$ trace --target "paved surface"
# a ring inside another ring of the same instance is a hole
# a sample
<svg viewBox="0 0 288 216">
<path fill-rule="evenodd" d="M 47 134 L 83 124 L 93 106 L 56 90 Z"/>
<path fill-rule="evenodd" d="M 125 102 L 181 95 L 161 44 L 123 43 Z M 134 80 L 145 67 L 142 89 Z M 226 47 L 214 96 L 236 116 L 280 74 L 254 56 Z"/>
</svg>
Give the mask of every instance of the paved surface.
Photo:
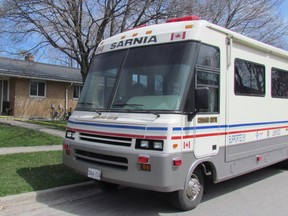
<svg viewBox="0 0 288 216">
<path fill-rule="evenodd" d="M 0 216 L 12 216 L 16 215 L 25 216 L 41 215 L 58 216 L 85 215 L 90 216 L 120 216 L 124 215 L 151 216 L 157 215 L 166 216 L 242 216 L 288 216 L 288 189 L 287 185 L 288 171 L 273 167 L 269 167 L 216 185 L 208 185 L 207 189 L 202 202 L 197 208 L 191 211 L 183 212 L 179 212 L 169 205 L 169 201 L 165 194 L 154 192 L 123 187 L 115 192 L 110 193 L 106 193 L 96 188 L 92 182 L 85 183 L 46 190 L 3 197 L 0 197 Z M 48 133 L 58 134 L 64 138 L 64 132 L 45 128 L 41 126 L 0 118 L 1 123 L 26 127 Z M 38 151 L 42 151 L 45 147 L 33 147 Z M 34 151 L 27 148 L 20 149 L 22 151 Z M 52 148 L 58 147 L 56 146 L 49 146 Z M 0 152 L 4 151 L 3 147 Z"/>
<path fill-rule="evenodd" d="M 12 154 L 19 153 L 37 152 L 42 151 L 53 151 L 62 150 L 62 145 L 53 145 L 51 146 L 41 146 L 17 147 L 8 147 L 0 148 L 0 155 Z"/>
<path fill-rule="evenodd" d="M 29 193 L 19 195 L 0 198 L 0 216 L 13 216 L 17 215 L 26 216 L 36 216 L 40 215 L 59 216 L 69 216 L 73 215 L 90 216 L 154 216 L 158 215 L 165 216 L 288 216 L 288 189 L 287 185 L 288 171 L 273 167 L 269 167 L 244 176 L 215 185 L 209 185 L 205 194 L 203 201 L 196 209 L 185 212 L 181 212 L 174 209 L 170 204 L 165 194 L 154 192 L 124 187 L 121 187 L 115 192 L 106 193 L 98 189 L 90 182 L 72 187 L 67 187 Z"/>
</svg>

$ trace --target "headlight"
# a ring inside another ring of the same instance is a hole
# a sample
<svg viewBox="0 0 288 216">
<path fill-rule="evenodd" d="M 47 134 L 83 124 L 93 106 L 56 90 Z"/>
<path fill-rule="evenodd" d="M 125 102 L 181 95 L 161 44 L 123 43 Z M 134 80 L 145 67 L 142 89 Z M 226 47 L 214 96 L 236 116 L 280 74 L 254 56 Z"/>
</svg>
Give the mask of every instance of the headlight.
<svg viewBox="0 0 288 216">
<path fill-rule="evenodd" d="M 153 141 L 153 148 L 159 150 L 163 150 L 163 142 L 161 141 Z"/>
<path fill-rule="evenodd" d="M 147 140 L 140 140 L 140 146 L 141 148 L 145 148 L 148 149 L 149 147 L 149 141 Z"/>
<path fill-rule="evenodd" d="M 75 138 L 75 132 L 74 131 L 66 130 L 65 138 L 72 139 L 74 140 Z"/>
<path fill-rule="evenodd" d="M 142 140 L 138 139 L 136 140 L 136 144 L 135 148 L 138 149 L 154 150 L 161 151 L 163 150 L 163 141 L 161 140 Z"/>
</svg>

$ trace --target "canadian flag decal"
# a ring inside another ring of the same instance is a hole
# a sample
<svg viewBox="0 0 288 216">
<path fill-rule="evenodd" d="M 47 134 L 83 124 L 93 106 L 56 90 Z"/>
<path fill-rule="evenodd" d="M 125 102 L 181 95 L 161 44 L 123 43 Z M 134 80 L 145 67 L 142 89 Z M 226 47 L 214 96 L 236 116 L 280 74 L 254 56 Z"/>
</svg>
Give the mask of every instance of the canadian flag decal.
<svg viewBox="0 0 288 216">
<path fill-rule="evenodd" d="M 190 141 L 185 142 L 183 144 L 183 148 L 186 149 L 190 149 L 191 147 Z"/>
<path fill-rule="evenodd" d="M 182 40 L 186 38 L 186 32 L 185 31 L 183 32 L 179 32 L 171 33 L 171 37 L 170 40 L 173 41 L 178 40 Z"/>
</svg>

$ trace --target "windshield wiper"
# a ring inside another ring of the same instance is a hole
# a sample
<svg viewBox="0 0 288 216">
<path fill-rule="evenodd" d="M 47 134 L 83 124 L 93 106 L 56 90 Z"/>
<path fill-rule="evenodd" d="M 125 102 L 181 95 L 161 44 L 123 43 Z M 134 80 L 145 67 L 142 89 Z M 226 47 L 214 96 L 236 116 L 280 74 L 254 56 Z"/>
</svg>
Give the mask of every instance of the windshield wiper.
<svg viewBox="0 0 288 216">
<path fill-rule="evenodd" d="M 115 103 L 111 106 L 115 106 L 119 107 L 118 106 L 122 107 L 126 106 L 136 108 L 138 110 L 153 114 L 156 116 L 158 117 L 156 118 L 160 117 L 160 114 L 147 110 L 141 108 L 138 106 L 145 106 L 142 104 L 137 104 L 121 103 Z"/>
<path fill-rule="evenodd" d="M 94 103 L 88 102 L 80 102 L 77 104 L 86 105 L 91 105 L 89 106 L 94 105 Z M 91 109 L 99 115 L 100 115 L 103 113 L 99 111 L 95 108 Z"/>
<path fill-rule="evenodd" d="M 111 106 L 123 107 L 126 106 L 136 108 L 140 110 L 141 110 L 143 109 L 139 108 L 139 106 L 143 106 L 143 104 L 136 104 L 122 103 L 115 103 Z"/>
</svg>

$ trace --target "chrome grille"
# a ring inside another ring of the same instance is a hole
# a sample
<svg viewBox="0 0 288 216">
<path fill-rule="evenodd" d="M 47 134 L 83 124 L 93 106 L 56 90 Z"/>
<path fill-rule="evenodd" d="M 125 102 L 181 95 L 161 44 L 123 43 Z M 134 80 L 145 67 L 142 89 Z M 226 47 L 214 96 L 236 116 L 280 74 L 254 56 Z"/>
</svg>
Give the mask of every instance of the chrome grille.
<svg viewBox="0 0 288 216">
<path fill-rule="evenodd" d="M 115 137 L 98 135 L 86 133 L 80 133 L 79 136 L 80 140 L 94 143 L 106 145 L 112 145 L 119 146 L 130 147 L 132 142 L 132 140 L 131 138 Z"/>
<path fill-rule="evenodd" d="M 123 157 L 114 156 L 101 154 L 92 152 L 85 151 L 83 150 L 75 149 L 75 153 L 74 155 L 76 160 L 89 163 L 103 166 L 120 169 L 127 170 L 128 168 L 128 159 Z"/>
</svg>

